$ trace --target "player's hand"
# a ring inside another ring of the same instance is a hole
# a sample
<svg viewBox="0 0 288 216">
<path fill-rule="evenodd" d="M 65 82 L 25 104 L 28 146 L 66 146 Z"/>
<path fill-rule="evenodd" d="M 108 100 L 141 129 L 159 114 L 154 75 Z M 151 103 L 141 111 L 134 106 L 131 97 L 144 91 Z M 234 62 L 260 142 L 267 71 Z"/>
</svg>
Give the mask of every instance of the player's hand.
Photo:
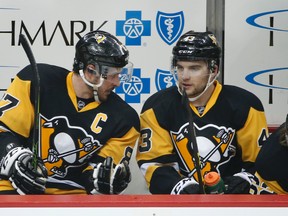
<svg viewBox="0 0 288 216">
<path fill-rule="evenodd" d="M 200 194 L 200 188 L 198 182 L 197 183 L 194 179 L 190 178 L 187 177 L 182 179 L 176 183 L 171 192 L 172 195 L 185 194 Z"/>
<path fill-rule="evenodd" d="M 0 172 L 2 176 L 6 176 L 11 181 L 12 185 L 16 190 L 19 194 L 23 195 L 28 194 L 43 194 L 45 190 L 46 181 L 48 176 L 46 167 L 44 165 L 41 159 L 37 158 L 37 162 L 35 168 L 33 165 L 33 153 L 28 149 L 21 147 L 17 147 L 8 152 L 8 154 L 2 159 L 0 167 Z"/>
<path fill-rule="evenodd" d="M 118 194 L 122 192 L 126 189 L 128 185 L 131 180 L 131 173 L 128 164 L 129 163 L 125 161 L 119 164 L 113 169 L 113 160 L 111 157 L 107 157 L 103 163 L 99 163 L 95 166 L 93 170 L 83 172 L 86 180 L 84 180 L 86 188 L 89 194 L 95 194 L 99 193 L 106 194 Z"/>
<path fill-rule="evenodd" d="M 249 194 L 250 188 L 250 187 L 252 184 L 253 175 L 247 172 L 242 172 L 232 175 L 234 176 L 224 177 L 223 179 L 226 189 L 225 194 Z"/>
</svg>

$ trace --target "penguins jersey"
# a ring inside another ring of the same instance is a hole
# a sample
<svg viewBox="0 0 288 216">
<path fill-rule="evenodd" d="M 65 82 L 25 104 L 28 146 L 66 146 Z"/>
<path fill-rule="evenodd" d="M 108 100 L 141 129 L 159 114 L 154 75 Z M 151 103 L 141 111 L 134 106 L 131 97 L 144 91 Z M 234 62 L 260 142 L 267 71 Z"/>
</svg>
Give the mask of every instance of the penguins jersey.
<svg viewBox="0 0 288 216">
<path fill-rule="evenodd" d="M 287 170 L 283 169 L 288 162 L 288 148 L 280 144 L 279 140 L 280 136 L 280 131 L 284 129 L 286 123 L 284 123 L 274 132 L 272 133 L 262 147 L 257 157 L 256 162 L 256 167 L 257 173 L 260 177 L 259 179 L 272 189 L 272 190 L 278 194 L 288 194 L 288 179 Z"/>
<path fill-rule="evenodd" d="M 205 108 L 203 107 L 201 116 L 196 108 L 190 102 L 190 106 L 193 118 L 200 159 L 200 163 L 202 175 L 212 170 L 220 173 L 222 177 L 231 176 L 236 173 L 240 172 L 244 169 L 253 171 L 255 160 L 263 141 L 267 138 L 268 134 L 267 122 L 261 101 L 253 94 L 243 89 L 234 86 L 222 85 L 217 81 L 215 81 L 215 89 Z M 138 164 L 142 173 L 143 173 L 149 189 L 152 194 L 169 194 L 176 183 L 183 177 L 192 177 L 198 182 L 198 178 L 192 154 L 193 148 L 191 143 L 188 114 L 182 101 L 182 96 L 180 95 L 176 86 L 158 92 L 153 95 L 145 102 L 140 115 L 141 135 L 136 156 Z"/>
<path fill-rule="evenodd" d="M 45 193 L 50 194 L 81 193 L 86 193 L 85 189 L 81 182 L 80 178 L 83 170 L 88 167 L 89 163 L 103 162 L 104 158 L 111 155 L 116 165 L 124 160 L 129 161 L 134 147 L 139 135 L 140 124 L 137 112 L 116 94 L 112 91 L 106 102 L 100 103 L 93 101 L 87 104 L 84 104 L 82 109 L 78 110 L 77 98 L 72 85 L 72 73 L 60 67 L 44 64 L 39 64 L 38 67 L 40 78 L 40 117 L 39 121 L 40 127 L 39 132 L 40 138 L 38 146 L 39 157 L 42 159 L 48 171 L 48 178 Z M 2 131 L 11 131 L 17 135 L 23 146 L 32 149 L 32 143 L 31 139 L 32 135 L 34 120 L 34 88 L 35 82 L 30 65 L 20 71 L 17 75 L 0 102 L 1 115 L 0 120 Z M 11 184 L 7 181 L 2 180 L 0 183 L 0 190 L 11 188 Z M 6 144 L 0 142 L 0 146 Z"/>
</svg>

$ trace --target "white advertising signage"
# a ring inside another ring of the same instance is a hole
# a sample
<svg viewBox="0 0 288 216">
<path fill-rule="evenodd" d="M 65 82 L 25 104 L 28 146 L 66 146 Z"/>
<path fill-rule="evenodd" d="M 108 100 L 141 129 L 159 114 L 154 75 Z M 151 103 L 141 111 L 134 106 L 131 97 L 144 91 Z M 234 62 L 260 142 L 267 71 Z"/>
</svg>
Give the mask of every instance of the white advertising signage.
<svg viewBox="0 0 288 216">
<path fill-rule="evenodd" d="M 170 0 L 161 1 L 149 0 L 134 1 L 130 0 L 108 0 L 104 1 L 94 0 L 85 0 L 81 1 L 71 0 L 0 0 L 0 7 L 0 96 L 2 96 L 16 74 L 20 70 L 29 63 L 24 51 L 19 42 L 19 34 L 24 34 L 31 45 L 37 63 L 54 64 L 72 70 L 75 51 L 75 45 L 81 36 L 92 30 L 96 30 L 104 21 L 109 21 L 100 29 L 106 31 L 116 36 L 126 45 L 130 53 L 130 60 L 134 65 L 133 76 L 131 82 L 127 84 L 122 84 L 114 91 L 139 112 L 145 100 L 152 94 L 159 90 L 175 84 L 169 72 L 172 49 L 180 35 L 190 30 L 205 31 L 206 27 L 206 1 L 200 0 L 184 0 L 180 1 Z M 125 193 L 146 193 L 144 178 L 140 172 L 133 156 L 131 163 L 133 179 Z"/>
<path fill-rule="evenodd" d="M 275 0 L 271 1 L 265 0 L 243 0 L 239 1 L 227 0 L 225 4 L 225 73 L 224 80 L 225 84 L 237 85 L 246 89 L 257 95 L 261 100 L 265 108 L 268 124 L 274 124 L 278 125 L 284 122 L 288 111 L 288 60 L 287 55 L 288 45 L 287 41 L 288 33 L 288 28 L 287 24 L 288 18 L 288 1 L 280 0 Z"/>
<path fill-rule="evenodd" d="M 41 0 L 1 0 L 0 5 L 0 44 L 1 50 L 0 73 L 0 94 L 4 92 L 17 72 L 29 63 L 22 49 L 18 42 L 20 33 L 26 35 L 32 47 L 36 61 L 42 63 L 55 64 L 71 70 L 75 53 L 74 47 L 80 37 L 91 30 L 95 30 L 105 21 L 109 21 L 100 29 L 116 35 L 126 45 L 130 52 L 130 59 L 134 65 L 134 74 L 131 85 L 122 85 L 115 91 L 139 112 L 144 101 L 153 93 L 162 88 L 175 84 L 171 78 L 169 72 L 172 49 L 180 35 L 190 30 L 205 31 L 206 27 L 206 1 L 200 0 L 184 0 L 180 3 L 172 0 L 160 1 L 147 0 L 139 1 L 128 0 L 116 1 L 108 0 L 104 1 L 92 0 L 77 1 L 73 0 L 51 0 L 47 1 Z"/>
</svg>

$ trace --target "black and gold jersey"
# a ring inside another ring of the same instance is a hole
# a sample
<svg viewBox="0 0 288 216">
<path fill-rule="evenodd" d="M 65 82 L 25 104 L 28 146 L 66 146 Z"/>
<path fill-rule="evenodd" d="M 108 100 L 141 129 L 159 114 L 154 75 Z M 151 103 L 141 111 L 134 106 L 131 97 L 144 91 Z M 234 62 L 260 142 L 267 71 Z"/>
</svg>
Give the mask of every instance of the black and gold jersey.
<svg viewBox="0 0 288 216">
<path fill-rule="evenodd" d="M 101 161 L 108 156 L 111 156 L 116 164 L 124 160 L 130 160 L 135 143 L 139 136 L 140 123 L 137 112 L 117 95 L 113 92 L 109 95 L 108 100 L 102 103 L 92 101 L 82 104 L 80 110 L 78 102 L 72 83 L 73 72 L 67 70 L 59 67 L 45 64 L 39 64 L 38 67 L 40 78 L 40 117 L 39 122 L 40 126 L 39 133 L 38 155 L 43 161 L 48 170 L 47 193 L 66 193 L 73 192 L 86 193 L 82 184 L 81 186 L 80 177 L 82 172 L 88 165 L 88 163 L 96 163 Z M 21 141 L 23 146 L 31 148 L 31 142 L 34 120 L 34 91 L 35 79 L 29 65 L 18 73 L 0 102 L 0 109 L 1 113 L 0 120 L 2 131 L 11 131 L 17 135 Z"/>
<path fill-rule="evenodd" d="M 278 194 L 288 194 L 288 175 L 287 170 L 283 169 L 288 162 L 288 148 L 280 144 L 280 132 L 286 127 L 284 122 L 277 130 L 272 133 L 262 147 L 257 157 L 256 162 L 256 170 L 259 175 L 261 180 L 274 191 Z"/>
<path fill-rule="evenodd" d="M 197 108 L 190 103 L 191 110 L 193 118 L 200 159 L 200 163 L 202 175 L 212 170 L 219 172 L 223 177 L 233 175 L 234 173 L 241 172 L 243 168 L 252 172 L 255 160 L 263 141 L 267 138 L 268 134 L 267 124 L 263 106 L 260 100 L 253 94 L 239 87 L 226 85 L 222 86 L 219 82 L 215 81 L 215 90 L 205 107 Z M 160 91 L 151 96 L 145 103 L 140 115 L 141 133 L 137 154 L 137 161 L 140 168 L 145 177 L 148 186 L 151 193 L 170 193 L 175 183 L 185 176 L 192 177 L 198 181 L 198 177 L 194 163 L 193 153 L 193 147 L 191 143 L 188 115 L 185 106 L 182 102 L 182 97 L 179 93 L 177 87 L 170 87 L 170 88 Z"/>
</svg>

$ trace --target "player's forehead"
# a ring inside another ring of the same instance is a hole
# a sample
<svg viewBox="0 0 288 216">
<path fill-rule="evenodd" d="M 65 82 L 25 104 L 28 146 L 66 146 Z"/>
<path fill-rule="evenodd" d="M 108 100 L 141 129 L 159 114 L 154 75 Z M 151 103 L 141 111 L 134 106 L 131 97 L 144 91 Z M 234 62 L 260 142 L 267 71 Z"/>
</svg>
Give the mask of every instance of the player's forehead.
<svg viewBox="0 0 288 216">
<path fill-rule="evenodd" d="M 201 66 L 202 66 L 207 64 L 205 60 L 188 60 L 186 61 L 177 61 L 176 64 L 177 66 L 186 67 Z"/>
</svg>

